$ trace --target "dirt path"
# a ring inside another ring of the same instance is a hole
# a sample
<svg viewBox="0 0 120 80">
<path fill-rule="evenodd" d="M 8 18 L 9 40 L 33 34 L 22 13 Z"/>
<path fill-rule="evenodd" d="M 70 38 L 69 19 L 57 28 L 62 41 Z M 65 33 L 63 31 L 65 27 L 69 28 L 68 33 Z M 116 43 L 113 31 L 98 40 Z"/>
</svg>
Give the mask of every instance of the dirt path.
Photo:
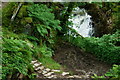
<svg viewBox="0 0 120 80">
<path fill-rule="evenodd" d="M 106 63 L 100 61 L 94 56 L 90 54 L 84 52 L 79 48 L 71 45 L 71 44 L 63 42 L 64 43 L 59 43 L 58 45 L 60 46 L 56 47 L 55 52 L 55 56 L 54 54 L 53 59 L 59 63 L 64 66 L 66 66 L 68 71 L 72 71 L 74 73 L 72 74 L 80 75 L 84 74 L 93 75 L 94 73 L 98 75 L 102 75 L 108 71 L 109 71 L 109 70 L 111 67 L 111 65 L 109 65 Z"/>
</svg>

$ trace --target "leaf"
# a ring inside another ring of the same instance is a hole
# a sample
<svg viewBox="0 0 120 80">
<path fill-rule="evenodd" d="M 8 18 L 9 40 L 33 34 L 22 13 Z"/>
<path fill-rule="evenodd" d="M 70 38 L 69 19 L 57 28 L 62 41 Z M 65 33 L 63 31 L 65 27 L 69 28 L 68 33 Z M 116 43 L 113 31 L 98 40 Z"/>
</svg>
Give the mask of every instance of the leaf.
<svg viewBox="0 0 120 80">
<path fill-rule="evenodd" d="M 60 32 L 62 28 L 59 26 L 57 28 Z"/>
<path fill-rule="evenodd" d="M 39 39 L 33 36 L 28 36 L 27 38 L 32 40 L 39 41 Z"/>
<path fill-rule="evenodd" d="M 37 29 L 40 34 L 42 33 L 40 27 L 41 26 L 37 26 Z"/>
<path fill-rule="evenodd" d="M 53 44 L 55 42 L 51 39 L 50 39 L 47 41 L 51 44 Z"/>
<path fill-rule="evenodd" d="M 105 74 L 105 76 L 114 76 L 111 74 L 107 74 L 109 73 Z"/>
<path fill-rule="evenodd" d="M 48 34 L 48 33 L 47 29 L 43 28 L 42 29 L 42 33 L 44 34 Z"/>
</svg>

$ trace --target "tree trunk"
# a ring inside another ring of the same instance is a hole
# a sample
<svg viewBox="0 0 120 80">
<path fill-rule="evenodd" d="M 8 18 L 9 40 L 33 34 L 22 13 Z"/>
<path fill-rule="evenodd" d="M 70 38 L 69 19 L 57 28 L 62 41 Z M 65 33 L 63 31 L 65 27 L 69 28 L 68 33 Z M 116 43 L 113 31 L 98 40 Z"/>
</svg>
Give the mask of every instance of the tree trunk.
<svg viewBox="0 0 120 80">
<path fill-rule="evenodd" d="M 62 28 L 62 32 L 63 34 L 67 32 L 67 26 L 69 25 L 66 25 L 70 15 L 74 7 L 75 3 L 76 2 L 70 2 L 68 6 L 68 8 L 64 15 L 62 17 L 60 21 L 61 21 L 60 25 Z"/>
</svg>

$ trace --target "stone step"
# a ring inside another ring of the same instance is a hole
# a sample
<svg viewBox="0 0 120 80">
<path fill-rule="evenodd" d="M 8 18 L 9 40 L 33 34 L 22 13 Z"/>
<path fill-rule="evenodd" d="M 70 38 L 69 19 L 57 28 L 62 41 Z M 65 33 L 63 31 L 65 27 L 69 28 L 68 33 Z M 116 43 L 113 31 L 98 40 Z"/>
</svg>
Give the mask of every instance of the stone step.
<svg viewBox="0 0 120 80">
<path fill-rule="evenodd" d="M 41 70 L 40 67 L 35 68 L 36 71 L 40 71 Z"/>
<path fill-rule="evenodd" d="M 57 76 L 56 75 L 52 75 L 48 77 L 46 78 L 57 78 Z"/>
<path fill-rule="evenodd" d="M 42 73 L 43 75 L 49 73 L 48 71 L 43 70 Z"/>
<path fill-rule="evenodd" d="M 41 66 L 43 64 L 39 63 L 36 63 L 32 65 L 34 66 L 32 67 L 36 68 Z"/>
<path fill-rule="evenodd" d="M 83 78 L 81 76 L 77 75 L 73 75 L 74 78 Z"/>
<path fill-rule="evenodd" d="M 43 72 L 40 70 L 36 72 L 40 73 L 38 74 L 41 74 Z"/>
<path fill-rule="evenodd" d="M 43 66 L 38 67 L 41 69 L 39 70 L 44 70 L 46 68 Z"/>
<path fill-rule="evenodd" d="M 33 60 L 35 61 L 31 61 L 31 64 L 34 64 L 38 62 L 37 60 Z"/>
<path fill-rule="evenodd" d="M 55 75 L 55 72 L 61 72 L 60 70 L 56 70 L 52 69 L 52 70 L 48 68 L 46 68 L 41 64 L 43 63 L 41 63 L 36 60 L 32 61 L 31 60 L 31 64 L 33 64 L 33 68 L 37 71 L 37 73 L 42 75 L 47 78 L 55 78 L 60 77 L 60 76 Z M 71 76 L 69 72 L 63 72 L 62 71 L 61 78 L 63 76 L 65 78 L 89 78 L 89 75 L 73 75 Z M 85 71 L 81 70 L 76 70 L 80 72 L 87 73 Z"/>
<path fill-rule="evenodd" d="M 54 75 L 54 72 L 50 72 L 46 74 L 43 75 L 46 77 L 48 77 L 52 75 L 53 73 Z"/>
<path fill-rule="evenodd" d="M 65 76 L 71 74 L 68 72 L 64 72 L 60 75 Z"/>
<path fill-rule="evenodd" d="M 62 72 L 59 70 L 53 70 L 55 69 L 51 70 L 51 71 L 56 72 Z"/>
<path fill-rule="evenodd" d="M 52 69 L 46 68 L 45 71 L 50 72 L 51 70 Z"/>
</svg>

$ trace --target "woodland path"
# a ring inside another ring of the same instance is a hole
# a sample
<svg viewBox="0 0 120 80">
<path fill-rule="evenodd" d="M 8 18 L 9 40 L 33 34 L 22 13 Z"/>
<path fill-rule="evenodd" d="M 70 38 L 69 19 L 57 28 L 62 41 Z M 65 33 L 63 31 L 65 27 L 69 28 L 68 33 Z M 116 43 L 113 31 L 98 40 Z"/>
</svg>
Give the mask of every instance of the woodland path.
<svg viewBox="0 0 120 80">
<path fill-rule="evenodd" d="M 59 43 L 55 50 L 55 55 L 53 57 L 54 60 L 62 65 L 67 67 L 68 70 L 66 71 L 71 71 L 76 75 L 80 75 L 84 74 L 93 75 L 94 73 L 98 75 L 102 75 L 106 73 L 112 66 L 113 65 L 110 65 L 104 62 L 100 61 L 93 55 L 89 53 L 86 53 L 79 48 L 75 46 L 70 44 L 71 43 L 61 42 L 63 43 Z"/>
<path fill-rule="evenodd" d="M 30 63 L 32 63 L 35 70 L 37 74 L 37 78 L 42 78 L 40 79 L 49 78 L 49 79 L 56 78 L 54 79 L 59 78 L 75 78 L 79 79 L 86 78 L 86 79 L 91 78 L 89 77 L 95 74 L 100 75 L 101 75 L 105 74 L 111 67 L 112 66 L 108 64 L 98 60 L 96 57 L 91 54 L 87 53 L 86 53 L 79 48 L 74 46 L 70 44 L 65 42 L 66 43 L 62 42 L 64 43 L 59 43 L 59 46 L 55 48 L 55 55 L 53 57 L 54 60 L 63 66 L 65 66 L 63 71 L 65 72 L 59 73 L 61 71 L 59 70 L 54 70 L 47 68 L 46 67 L 42 65 L 42 63 L 36 60 L 34 60 Z M 72 75 L 69 73 L 72 72 Z M 59 74 L 57 74 L 58 72 Z"/>
</svg>

